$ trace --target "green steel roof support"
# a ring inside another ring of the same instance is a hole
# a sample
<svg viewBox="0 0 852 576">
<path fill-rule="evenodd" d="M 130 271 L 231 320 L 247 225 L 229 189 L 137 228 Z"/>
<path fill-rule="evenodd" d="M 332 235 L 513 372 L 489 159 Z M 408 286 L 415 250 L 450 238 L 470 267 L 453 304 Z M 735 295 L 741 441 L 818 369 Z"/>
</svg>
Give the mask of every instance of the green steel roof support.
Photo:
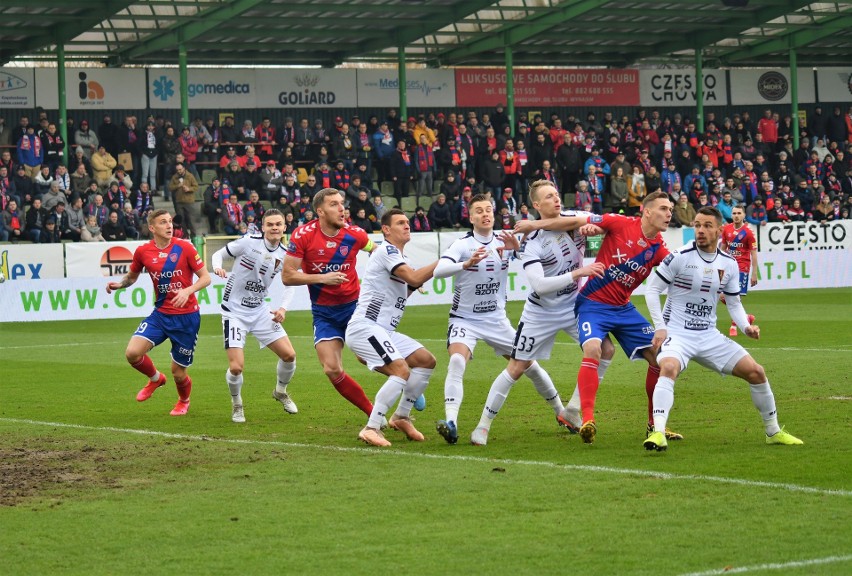
<svg viewBox="0 0 852 576">
<path fill-rule="evenodd" d="M 514 68 L 513 59 L 513 50 L 511 45 L 507 45 L 505 48 L 506 85 L 506 109 L 510 124 L 512 128 L 512 134 L 514 134 L 515 128 L 514 91 L 514 83 L 513 72 Z"/>
<path fill-rule="evenodd" d="M 68 165 L 69 157 L 68 141 L 67 118 L 66 76 L 65 69 L 65 50 L 63 44 L 59 43 L 56 47 L 58 93 L 59 129 L 64 145 L 63 153 L 64 157 L 63 163 Z"/>
<path fill-rule="evenodd" d="M 798 100 L 798 85 L 797 62 L 797 55 L 795 46 L 791 45 L 789 52 L 791 103 L 791 117 L 792 121 L 791 126 L 793 134 L 793 150 L 798 150 L 800 144 L 799 133 L 798 110 L 799 103 Z"/>
<path fill-rule="evenodd" d="M 406 64 L 405 46 L 401 44 L 398 48 L 398 80 L 399 102 L 399 117 L 406 120 L 408 116 L 407 107 L 407 87 Z M 392 129 L 396 129 L 398 127 L 389 127 Z"/>
<path fill-rule="evenodd" d="M 181 43 L 179 46 L 179 71 L 180 87 L 181 109 L 181 116 L 182 124 L 181 128 L 189 125 L 189 105 L 188 86 L 187 63 L 187 52 L 185 44 Z"/>
<path fill-rule="evenodd" d="M 579 16 L 600 8 L 607 3 L 606 0 L 583 0 L 574 3 L 535 15 L 521 21 L 507 21 L 500 33 L 468 43 L 463 44 L 458 47 L 447 51 L 439 55 L 441 62 L 445 64 L 456 63 L 465 59 L 483 52 L 498 51 L 507 46 L 513 46 L 533 37 L 545 29 L 552 28 Z"/>
<path fill-rule="evenodd" d="M 119 57 L 126 61 L 143 56 L 152 52 L 165 50 L 170 52 L 179 43 L 188 42 L 219 27 L 223 20 L 228 21 L 257 6 L 264 3 L 264 0 L 241 0 L 199 13 L 202 20 L 176 26 L 168 29 L 163 33 L 143 42 L 128 50 L 120 51 Z"/>
<path fill-rule="evenodd" d="M 696 124 L 699 133 L 704 133 L 704 105 L 703 62 L 703 54 L 701 48 L 697 47 L 695 50 L 695 71 L 696 85 L 696 113 L 697 119 Z"/>
</svg>

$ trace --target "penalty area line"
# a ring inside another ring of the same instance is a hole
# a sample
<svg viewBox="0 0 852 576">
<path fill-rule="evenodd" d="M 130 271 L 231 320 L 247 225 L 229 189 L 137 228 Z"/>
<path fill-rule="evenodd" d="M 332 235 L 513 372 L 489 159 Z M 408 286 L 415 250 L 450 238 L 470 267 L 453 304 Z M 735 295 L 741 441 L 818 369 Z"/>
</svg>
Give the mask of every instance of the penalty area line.
<svg viewBox="0 0 852 576">
<path fill-rule="evenodd" d="M 0 418 L 0 422 L 38 426 L 119 433 L 197 441 L 215 442 L 224 444 L 270 446 L 298 449 L 324 450 L 328 451 L 439 460 L 538 467 L 564 471 L 572 471 L 645 477 L 673 481 L 691 481 L 735 485 L 753 488 L 766 488 L 801 493 L 832 496 L 852 497 L 852 490 L 819 488 L 794 484 L 695 474 L 679 474 L 638 469 L 621 468 L 605 466 L 566 464 L 544 461 L 498 458 L 462 455 L 431 454 L 416 452 L 410 452 L 373 448 L 348 447 L 267 440 L 221 438 L 202 435 L 184 434 L 152 430 L 94 426 L 78 424 L 10 418 Z"/>
<path fill-rule="evenodd" d="M 806 567 L 826 564 L 847 562 L 852 561 L 852 555 L 840 555 L 806 560 L 792 561 L 784 563 L 772 563 L 749 566 L 735 567 L 728 567 L 698 572 L 688 573 L 679 576 L 712 576 L 774 570 L 783 570 L 793 568 Z"/>
</svg>

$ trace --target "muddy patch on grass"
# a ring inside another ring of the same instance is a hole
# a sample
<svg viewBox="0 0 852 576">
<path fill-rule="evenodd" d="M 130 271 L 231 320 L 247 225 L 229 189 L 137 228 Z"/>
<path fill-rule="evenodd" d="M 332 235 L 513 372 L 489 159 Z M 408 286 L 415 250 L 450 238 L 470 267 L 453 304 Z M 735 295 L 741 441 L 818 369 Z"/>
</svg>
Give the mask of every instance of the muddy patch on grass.
<svg viewBox="0 0 852 576">
<path fill-rule="evenodd" d="M 77 450 L 63 450 L 40 448 L 0 448 L 0 506 L 15 506 L 27 499 L 44 495 L 66 488 L 76 489 L 107 485 L 112 483 L 99 472 L 97 464 L 106 458 L 104 451 L 96 448 L 86 446 Z"/>
</svg>

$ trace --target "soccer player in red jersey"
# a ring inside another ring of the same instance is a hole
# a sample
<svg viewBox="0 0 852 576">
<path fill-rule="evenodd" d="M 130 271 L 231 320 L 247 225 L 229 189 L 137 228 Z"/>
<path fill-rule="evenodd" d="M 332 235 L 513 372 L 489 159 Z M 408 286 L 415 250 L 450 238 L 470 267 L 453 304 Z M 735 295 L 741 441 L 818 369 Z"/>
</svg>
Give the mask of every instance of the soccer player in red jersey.
<svg viewBox="0 0 852 576">
<path fill-rule="evenodd" d="M 360 290 L 356 266 L 357 253 L 360 249 L 371 253 L 375 246 L 363 229 L 344 223 L 344 195 L 332 187 L 318 191 L 313 200 L 314 211 L 318 218 L 297 228 L 291 236 L 282 270 L 282 281 L 286 286 L 308 285 L 312 306 L 315 350 L 324 372 L 335 388 L 342 396 L 369 416 L 373 407 L 361 386 L 343 370 L 342 356 L 346 327 L 356 307 Z"/>
<path fill-rule="evenodd" d="M 166 376 L 157 370 L 147 352 L 167 339 L 171 340 L 171 371 L 180 397 L 170 414 L 174 416 L 186 415 L 189 407 L 192 382 L 187 371 L 192 362 L 200 324 L 200 312 L 195 293 L 209 285 L 211 278 L 194 246 L 188 241 L 173 238 L 172 216 L 165 210 L 152 211 L 148 218 L 148 226 L 153 239 L 135 250 L 129 272 L 118 282 L 108 282 L 107 293 L 134 285 L 143 270 L 147 271 L 155 287 L 156 296 L 155 309 L 139 326 L 129 342 L 124 355 L 131 366 L 148 377 L 150 382 L 137 394 L 137 401 L 146 401 L 155 390 L 166 383 Z M 193 284 L 193 275 L 199 277 Z"/>
<path fill-rule="evenodd" d="M 737 206 L 732 209 L 732 222 L 723 226 L 721 236 L 721 248 L 729 253 L 736 260 L 739 270 L 739 277 L 740 297 L 747 296 L 748 288 L 754 286 L 758 283 L 757 272 L 758 263 L 757 250 L 757 244 L 755 236 L 745 221 L 745 212 L 742 206 Z M 728 336 L 737 336 L 737 325 L 732 321 Z M 748 315 L 749 324 L 755 320 L 753 315 Z"/>
<path fill-rule="evenodd" d="M 584 355 L 578 375 L 578 383 L 583 424 L 579 432 L 585 443 L 593 443 L 597 430 L 594 415 L 595 400 L 599 384 L 598 369 L 601 357 L 601 344 L 610 333 L 615 337 L 629 359 L 635 360 L 643 356 L 649 364 L 646 380 L 646 392 L 648 399 L 648 425 L 645 436 L 653 431 L 653 391 L 659 376 L 659 370 L 652 347 L 654 328 L 638 311 L 630 301 L 630 295 L 669 253 L 660 234 L 667 229 L 672 216 L 672 203 L 664 192 L 655 192 L 645 196 L 641 218 L 636 218 L 613 214 L 595 215 L 587 218 L 588 222 L 605 230 L 606 234 L 596 259 L 607 268 L 602 278 L 590 278 L 578 295 L 575 309 L 579 331 L 579 339 Z M 571 226 L 576 218 L 563 218 L 539 220 L 528 224 L 524 220 L 515 230 L 526 233 L 534 229 L 564 229 Z M 668 431 L 668 439 L 680 439 L 681 435 Z"/>
</svg>

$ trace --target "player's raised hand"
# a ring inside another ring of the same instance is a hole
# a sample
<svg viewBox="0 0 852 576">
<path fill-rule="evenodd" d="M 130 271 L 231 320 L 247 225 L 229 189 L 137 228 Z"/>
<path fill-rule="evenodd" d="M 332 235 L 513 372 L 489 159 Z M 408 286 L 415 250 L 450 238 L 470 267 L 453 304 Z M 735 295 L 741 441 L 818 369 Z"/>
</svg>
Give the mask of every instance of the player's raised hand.
<svg viewBox="0 0 852 576">
<path fill-rule="evenodd" d="M 271 310 L 272 318 L 273 322 L 278 323 L 285 321 L 286 311 L 283 307 L 273 311 Z"/>
<path fill-rule="evenodd" d="M 323 284 L 330 285 L 340 285 L 345 283 L 348 279 L 345 273 L 339 272 L 330 272 L 322 275 Z"/>
<path fill-rule="evenodd" d="M 578 229 L 578 230 L 581 235 L 586 236 L 595 236 L 602 235 L 606 232 L 603 229 L 596 225 L 592 224 L 585 224 Z"/>
<path fill-rule="evenodd" d="M 463 263 L 463 267 L 465 270 L 479 263 L 483 259 L 487 256 L 488 251 L 483 246 L 475 250 L 469 259 Z"/>
<path fill-rule="evenodd" d="M 652 350 L 656 353 L 667 338 L 667 329 L 660 329 L 655 331 L 652 341 Z"/>
<path fill-rule="evenodd" d="M 746 327 L 743 331 L 747 336 L 754 339 L 759 340 L 760 336 L 760 331 L 759 326 L 753 324 Z"/>
<path fill-rule="evenodd" d="M 227 273 L 224 269 L 220 268 L 214 268 L 214 274 L 222 278 L 226 278 L 227 277 Z"/>
<path fill-rule="evenodd" d="M 517 238 L 513 232 L 505 230 L 500 233 L 500 238 L 503 242 L 504 246 L 502 250 L 514 250 L 516 251 L 520 249 L 520 244 Z"/>
<path fill-rule="evenodd" d="M 589 277 L 602 278 L 606 270 L 606 266 L 602 263 L 596 262 L 593 264 L 579 268 L 574 273 L 575 280 L 584 277 Z"/>
<path fill-rule="evenodd" d="M 529 234 L 537 229 L 537 228 L 533 220 L 520 220 L 515 223 L 514 229 L 515 234 L 522 234 L 524 238 Z"/>
</svg>

